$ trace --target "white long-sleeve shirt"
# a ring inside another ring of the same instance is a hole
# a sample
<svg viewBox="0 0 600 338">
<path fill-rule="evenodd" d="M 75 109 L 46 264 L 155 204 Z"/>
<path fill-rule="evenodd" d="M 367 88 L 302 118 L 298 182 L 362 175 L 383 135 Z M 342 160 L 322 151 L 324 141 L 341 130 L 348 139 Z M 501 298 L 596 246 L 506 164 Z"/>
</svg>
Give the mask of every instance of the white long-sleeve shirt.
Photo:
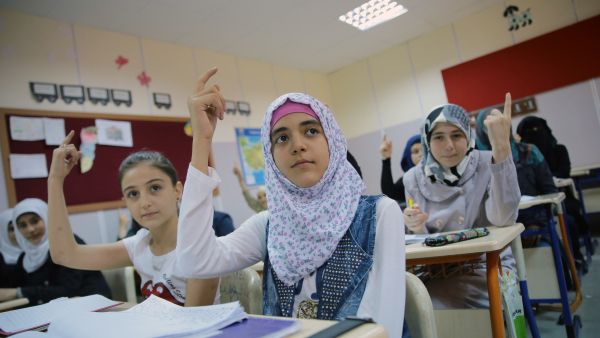
<svg viewBox="0 0 600 338">
<path fill-rule="evenodd" d="M 226 236 L 217 238 L 212 229 L 212 191 L 221 182 L 216 172 L 210 167 L 208 176 L 189 165 L 180 211 L 176 251 L 177 255 L 177 268 L 182 275 L 191 278 L 207 278 L 227 274 L 250 266 L 264 259 L 267 251 L 266 228 L 268 221 L 268 211 L 261 212 L 248 219 L 234 232 Z M 401 337 L 404 317 L 405 295 L 405 253 L 404 226 L 401 210 L 396 202 L 383 196 L 376 205 L 376 231 L 373 267 L 369 273 L 365 291 L 357 313 L 361 317 L 370 317 L 384 326 L 391 337 Z M 311 285 L 311 279 L 316 277 L 305 275 L 303 285 Z"/>
</svg>

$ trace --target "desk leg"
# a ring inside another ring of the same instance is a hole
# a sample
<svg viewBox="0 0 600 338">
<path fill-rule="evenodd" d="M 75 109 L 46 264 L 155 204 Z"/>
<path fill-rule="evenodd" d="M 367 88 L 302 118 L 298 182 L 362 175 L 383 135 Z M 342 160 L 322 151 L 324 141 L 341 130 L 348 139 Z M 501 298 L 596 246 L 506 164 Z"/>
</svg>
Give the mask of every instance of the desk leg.
<svg viewBox="0 0 600 338">
<path fill-rule="evenodd" d="M 520 235 L 511 242 L 512 252 L 516 262 L 517 272 L 521 294 L 523 304 L 526 318 L 533 338 L 540 338 L 540 336 L 528 291 L 526 268 Z"/>
<path fill-rule="evenodd" d="M 490 307 L 490 316 L 492 328 L 492 333 L 494 338 L 504 338 L 505 334 L 501 303 L 499 282 L 498 278 L 499 266 L 499 252 L 488 252 L 486 256 L 487 278 L 487 282 Z"/>
</svg>

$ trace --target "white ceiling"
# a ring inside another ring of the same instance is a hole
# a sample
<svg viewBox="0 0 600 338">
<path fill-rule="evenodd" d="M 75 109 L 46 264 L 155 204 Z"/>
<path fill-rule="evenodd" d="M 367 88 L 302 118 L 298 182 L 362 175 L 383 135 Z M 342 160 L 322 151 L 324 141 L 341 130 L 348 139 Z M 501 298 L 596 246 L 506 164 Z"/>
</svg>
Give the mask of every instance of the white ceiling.
<svg viewBox="0 0 600 338">
<path fill-rule="evenodd" d="M 496 4 L 503 0 L 396 0 L 408 9 L 408 13 L 364 32 L 338 20 L 339 16 L 364 2 L 359 0 L 101 0 L 0 0 L 0 6 L 14 9 L 30 14 L 111 31 L 176 43 L 260 60 L 279 65 L 328 73 L 354 62 Z"/>
</svg>

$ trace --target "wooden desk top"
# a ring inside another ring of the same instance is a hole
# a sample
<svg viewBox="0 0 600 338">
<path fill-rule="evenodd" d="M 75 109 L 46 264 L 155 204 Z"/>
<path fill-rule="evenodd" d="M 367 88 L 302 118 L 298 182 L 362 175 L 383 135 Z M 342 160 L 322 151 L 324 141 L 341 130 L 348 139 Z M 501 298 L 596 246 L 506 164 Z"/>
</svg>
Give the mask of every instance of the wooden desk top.
<svg viewBox="0 0 600 338">
<path fill-rule="evenodd" d="M 519 223 L 513 225 L 504 227 L 488 227 L 490 235 L 473 239 L 457 243 L 450 244 L 438 247 L 430 247 L 420 243 L 411 244 L 406 246 L 406 257 L 407 261 L 433 257 L 463 255 L 474 254 L 497 251 L 502 249 L 509 245 L 511 241 L 524 231 L 524 226 Z"/>
<path fill-rule="evenodd" d="M 562 191 L 558 193 L 555 193 L 536 196 L 533 196 L 533 198 L 522 201 L 519 204 L 519 209 L 525 209 L 533 206 L 545 204 L 553 204 L 558 205 L 565 199 L 565 195 Z"/>
</svg>

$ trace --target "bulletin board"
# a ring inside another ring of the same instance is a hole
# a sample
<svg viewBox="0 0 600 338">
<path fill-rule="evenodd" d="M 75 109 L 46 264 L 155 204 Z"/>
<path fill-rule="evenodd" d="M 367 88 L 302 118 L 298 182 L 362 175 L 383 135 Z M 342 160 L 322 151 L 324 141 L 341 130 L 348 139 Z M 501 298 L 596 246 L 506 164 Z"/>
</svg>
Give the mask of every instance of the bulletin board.
<svg viewBox="0 0 600 338">
<path fill-rule="evenodd" d="M 0 108 L 0 143 L 9 205 L 13 207 L 17 202 L 25 198 L 36 197 L 47 201 L 47 178 L 12 179 L 9 160 L 9 154 L 45 154 L 48 170 L 51 164 L 53 149 L 57 146 L 47 146 L 44 141 L 17 141 L 10 139 L 9 116 L 63 118 L 65 122 L 65 131 L 76 130 L 73 142 L 78 148 L 81 142 L 79 133 L 82 128 L 95 125 L 95 119 L 103 119 L 129 121 L 132 129 L 133 147 L 123 147 L 96 145 L 94 162 L 91 170 L 83 174 L 77 165 L 65 180 L 64 191 L 69 212 L 74 213 L 123 207 L 122 195 L 118 179 L 118 168 L 122 160 L 131 153 L 142 149 L 159 151 L 166 155 L 176 168 L 182 182 L 185 177 L 191 156 L 192 138 L 185 134 L 184 127 L 188 119 L 181 117 L 169 117 L 68 112 L 26 110 L 6 108 Z"/>
</svg>

